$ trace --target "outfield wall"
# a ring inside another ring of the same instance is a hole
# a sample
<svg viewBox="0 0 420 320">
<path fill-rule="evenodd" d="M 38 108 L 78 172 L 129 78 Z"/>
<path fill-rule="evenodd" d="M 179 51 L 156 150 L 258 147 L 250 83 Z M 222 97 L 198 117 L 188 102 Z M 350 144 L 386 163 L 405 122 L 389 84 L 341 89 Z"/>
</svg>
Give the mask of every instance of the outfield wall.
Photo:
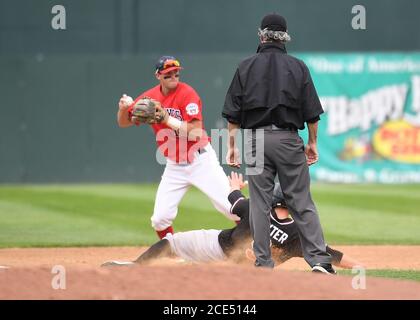
<svg viewBox="0 0 420 320">
<path fill-rule="evenodd" d="M 163 169 L 155 160 L 155 138 L 150 127 L 129 128 L 123 129 L 119 128 L 116 121 L 117 105 L 120 96 L 124 93 L 134 96 L 141 94 L 143 88 L 154 86 L 155 82 L 150 66 L 154 60 L 154 56 L 119 57 L 94 55 L 78 57 L 59 56 L 45 59 L 33 57 L 14 57 L 0 59 L 0 85 L 2 92 L 0 127 L 0 182 L 55 182 L 96 181 L 100 182 L 113 181 L 157 181 Z M 225 126 L 220 115 L 225 93 L 236 64 L 241 56 L 221 55 L 199 55 L 181 55 L 180 58 L 185 68 L 183 80 L 193 85 L 203 100 L 203 110 L 206 129 Z M 203 61 L 212 61 L 211 65 L 202 67 Z M 194 73 L 190 70 L 202 70 Z"/>
<path fill-rule="evenodd" d="M 220 114 L 225 94 L 237 63 L 245 57 L 254 53 L 257 45 L 256 29 L 262 16 L 269 11 L 278 11 L 287 17 L 292 41 L 288 47 L 293 52 L 399 51 L 404 54 L 420 50 L 420 35 L 415 32 L 420 2 L 407 0 L 366 1 L 367 21 L 366 30 L 352 30 L 351 25 L 353 3 L 329 0 L 311 1 L 254 1 L 250 0 L 201 2 L 185 0 L 167 1 L 66 0 L 59 3 L 66 8 L 66 30 L 53 30 L 51 26 L 51 8 L 58 3 L 48 0 L 1 0 L 0 8 L 0 182 L 65 182 L 158 181 L 163 168 L 155 162 L 155 146 L 151 130 L 147 128 L 119 129 L 116 124 L 116 105 L 120 94 L 126 93 L 134 96 L 154 84 L 153 67 L 156 58 L 162 54 L 175 54 L 184 65 L 183 80 L 193 85 L 203 99 L 206 129 L 224 127 Z M 326 79 L 313 75 L 317 86 Z"/>
</svg>

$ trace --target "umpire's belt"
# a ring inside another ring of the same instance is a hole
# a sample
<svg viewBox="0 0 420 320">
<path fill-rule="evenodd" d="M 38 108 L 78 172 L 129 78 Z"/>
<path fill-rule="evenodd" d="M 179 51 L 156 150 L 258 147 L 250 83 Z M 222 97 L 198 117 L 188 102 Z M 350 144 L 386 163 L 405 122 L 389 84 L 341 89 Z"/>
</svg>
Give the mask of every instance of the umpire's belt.
<svg viewBox="0 0 420 320">
<path fill-rule="evenodd" d="M 291 131 L 295 132 L 298 130 L 294 127 L 277 127 L 276 125 L 272 124 L 270 125 L 262 126 L 254 129 L 252 130 L 262 129 L 270 131 Z"/>
</svg>

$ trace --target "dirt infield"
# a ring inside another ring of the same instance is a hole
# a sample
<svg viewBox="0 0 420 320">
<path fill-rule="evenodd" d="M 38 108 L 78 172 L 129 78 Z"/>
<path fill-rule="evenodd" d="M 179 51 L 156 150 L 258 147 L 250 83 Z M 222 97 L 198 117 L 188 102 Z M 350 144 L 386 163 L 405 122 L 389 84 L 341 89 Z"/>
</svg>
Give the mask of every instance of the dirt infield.
<svg viewBox="0 0 420 320">
<path fill-rule="evenodd" d="M 113 269 L 99 268 L 100 264 L 107 260 L 131 260 L 146 248 L 122 247 L 98 248 L 89 248 L 16 249 L 0 249 L 0 299 L 420 299 L 420 283 L 409 281 L 401 281 L 367 277 L 366 290 L 356 290 L 352 288 L 352 277 L 348 276 L 329 277 L 295 270 L 308 270 L 306 263 L 301 259 L 293 259 L 273 270 L 264 270 L 256 269 L 250 265 L 233 265 L 229 263 L 222 263 L 202 265 L 198 264 L 184 264 L 171 259 L 160 260 L 152 266 L 128 267 Z M 337 246 L 340 250 L 360 261 L 369 269 L 409 269 L 420 270 L 420 246 Z M 51 272 L 54 265 L 65 266 L 66 290 L 54 290 L 51 283 L 56 275 Z"/>
</svg>

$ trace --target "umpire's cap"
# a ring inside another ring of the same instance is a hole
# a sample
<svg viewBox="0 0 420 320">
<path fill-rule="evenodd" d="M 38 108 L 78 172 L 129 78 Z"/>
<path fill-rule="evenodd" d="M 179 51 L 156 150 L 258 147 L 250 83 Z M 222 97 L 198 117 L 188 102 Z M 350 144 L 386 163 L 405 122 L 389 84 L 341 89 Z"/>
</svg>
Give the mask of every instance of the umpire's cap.
<svg viewBox="0 0 420 320">
<path fill-rule="evenodd" d="M 287 26 L 286 19 L 282 16 L 275 13 L 274 13 L 266 15 L 263 19 L 262 19 L 260 28 L 263 30 L 263 29 L 267 28 L 268 30 L 277 31 L 281 31 L 286 32 L 287 30 Z"/>
<path fill-rule="evenodd" d="M 281 187 L 279 183 L 275 183 L 273 194 L 272 203 L 272 208 L 279 207 L 287 208 L 287 206 L 284 197 Z"/>
</svg>

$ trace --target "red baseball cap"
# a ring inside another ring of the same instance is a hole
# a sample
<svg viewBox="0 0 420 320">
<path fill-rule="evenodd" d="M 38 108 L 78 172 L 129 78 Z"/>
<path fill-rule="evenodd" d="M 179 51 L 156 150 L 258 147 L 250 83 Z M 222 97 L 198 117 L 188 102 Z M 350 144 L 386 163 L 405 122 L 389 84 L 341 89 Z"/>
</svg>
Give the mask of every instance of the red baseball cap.
<svg viewBox="0 0 420 320">
<path fill-rule="evenodd" d="M 175 57 L 171 56 L 162 56 L 158 61 L 156 64 L 156 71 L 154 72 L 161 74 L 165 74 L 167 73 L 175 70 L 179 70 L 183 69 L 180 64 L 180 63 Z"/>
</svg>

